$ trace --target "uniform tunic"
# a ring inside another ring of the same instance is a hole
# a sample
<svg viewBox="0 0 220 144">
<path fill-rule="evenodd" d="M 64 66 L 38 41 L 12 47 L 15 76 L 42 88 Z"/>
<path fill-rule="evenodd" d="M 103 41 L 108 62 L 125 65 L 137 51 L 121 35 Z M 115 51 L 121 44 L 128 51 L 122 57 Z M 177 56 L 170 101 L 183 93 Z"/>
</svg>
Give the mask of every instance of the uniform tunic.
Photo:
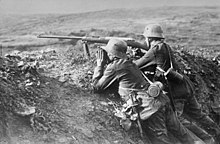
<svg viewBox="0 0 220 144">
<path fill-rule="evenodd" d="M 150 97 L 147 93 L 143 94 L 143 89 L 149 88 L 149 83 L 145 80 L 141 73 L 139 69 L 131 60 L 115 58 L 105 69 L 102 67 L 98 66 L 94 69 L 93 82 L 94 91 L 99 93 L 103 92 L 109 88 L 114 85 L 118 88 L 118 92 L 122 98 L 122 99 L 127 100 L 130 93 L 134 91 L 138 92 L 138 96 L 142 101 L 142 105 L 143 109 L 140 113 L 140 115 L 145 114 L 145 119 L 143 122 L 144 131 L 149 135 L 150 140 L 154 143 L 161 144 L 159 143 L 166 144 L 171 144 L 172 142 L 168 135 L 168 129 L 182 142 L 187 144 L 194 143 L 194 139 L 192 137 L 187 131 L 181 124 L 172 110 L 170 106 L 169 99 L 167 96 L 161 93 L 157 98 Z"/>
<path fill-rule="evenodd" d="M 200 104 L 197 101 L 194 94 L 194 88 L 192 83 L 187 76 L 184 75 L 183 79 L 177 82 L 174 82 L 170 81 L 169 83 L 171 88 L 174 101 L 175 107 L 182 120 L 183 116 L 189 117 L 193 119 L 197 122 L 205 127 L 207 131 L 210 131 L 210 128 L 218 131 L 219 127 L 208 117 L 202 112 Z M 144 71 L 149 71 L 154 74 L 155 74 L 157 65 L 161 68 L 166 71 L 171 67 L 170 58 L 174 67 L 175 69 L 177 66 L 173 57 L 173 54 L 171 49 L 169 45 L 168 45 L 162 41 L 157 41 L 145 54 L 143 57 L 135 61 L 134 63 Z M 210 139 L 210 136 L 205 132 L 200 131 L 202 130 L 195 129 L 195 126 L 190 127 L 189 122 L 185 123 L 187 119 L 183 119 L 183 124 L 188 128 L 194 132 L 198 134 L 197 135 L 203 139 Z M 160 80 L 163 81 L 165 80 Z"/>
</svg>

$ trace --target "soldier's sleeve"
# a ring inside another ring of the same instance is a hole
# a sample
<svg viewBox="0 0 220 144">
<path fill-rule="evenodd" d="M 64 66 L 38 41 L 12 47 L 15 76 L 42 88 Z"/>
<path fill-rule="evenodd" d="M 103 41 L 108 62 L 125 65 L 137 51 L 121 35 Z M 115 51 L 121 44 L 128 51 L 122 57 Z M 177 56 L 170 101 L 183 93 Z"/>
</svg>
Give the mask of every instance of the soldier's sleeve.
<svg viewBox="0 0 220 144">
<path fill-rule="evenodd" d="M 195 96 L 195 93 L 193 84 L 187 76 L 184 76 L 184 81 L 186 89 L 186 102 L 184 108 L 184 112 L 192 118 L 197 121 L 198 120 L 199 120 L 206 116 L 205 115 L 202 111 L 201 109 L 201 105 L 198 102 Z"/>
<path fill-rule="evenodd" d="M 175 59 L 175 53 L 173 49 L 169 46 L 171 59 L 173 66 L 175 70 L 180 70 L 180 69 Z"/>
<path fill-rule="evenodd" d="M 156 49 L 152 48 L 150 49 L 146 52 L 144 56 L 139 59 L 135 61 L 133 61 L 139 68 L 142 67 L 146 67 L 152 64 L 154 64 L 156 59 L 155 50 Z"/>
<path fill-rule="evenodd" d="M 188 115 L 192 118 L 197 121 L 198 120 L 203 119 L 201 118 L 205 117 L 205 114 L 202 112 L 201 107 L 201 106 L 193 95 L 191 95 L 187 101 L 186 105 L 184 107 L 186 108 L 184 108 L 187 115 Z"/>
<path fill-rule="evenodd" d="M 94 71 L 93 78 L 93 88 L 94 92 L 102 92 L 112 85 L 117 79 L 116 76 L 114 67 L 111 65 L 109 65 L 109 67 L 108 65 L 104 71 L 103 68 L 99 67 L 96 67 Z"/>
</svg>

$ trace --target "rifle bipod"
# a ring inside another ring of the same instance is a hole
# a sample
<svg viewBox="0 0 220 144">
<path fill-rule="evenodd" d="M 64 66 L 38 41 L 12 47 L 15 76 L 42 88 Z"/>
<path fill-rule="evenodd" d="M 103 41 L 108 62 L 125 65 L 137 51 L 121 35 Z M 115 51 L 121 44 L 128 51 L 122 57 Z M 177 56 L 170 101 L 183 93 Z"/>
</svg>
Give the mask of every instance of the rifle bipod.
<svg viewBox="0 0 220 144">
<path fill-rule="evenodd" d="M 88 59 L 90 58 L 90 53 L 88 45 L 86 41 L 82 41 L 83 46 L 84 54 L 87 60 Z"/>
</svg>

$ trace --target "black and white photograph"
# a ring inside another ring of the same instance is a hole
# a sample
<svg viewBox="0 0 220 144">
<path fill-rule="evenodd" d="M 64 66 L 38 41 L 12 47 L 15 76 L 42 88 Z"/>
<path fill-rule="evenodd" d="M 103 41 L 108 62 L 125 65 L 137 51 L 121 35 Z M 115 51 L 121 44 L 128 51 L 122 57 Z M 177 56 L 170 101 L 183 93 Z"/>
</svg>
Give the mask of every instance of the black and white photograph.
<svg viewBox="0 0 220 144">
<path fill-rule="evenodd" d="M 0 0 L 0 144 L 220 144 L 220 0 L 215 0 Z"/>
</svg>

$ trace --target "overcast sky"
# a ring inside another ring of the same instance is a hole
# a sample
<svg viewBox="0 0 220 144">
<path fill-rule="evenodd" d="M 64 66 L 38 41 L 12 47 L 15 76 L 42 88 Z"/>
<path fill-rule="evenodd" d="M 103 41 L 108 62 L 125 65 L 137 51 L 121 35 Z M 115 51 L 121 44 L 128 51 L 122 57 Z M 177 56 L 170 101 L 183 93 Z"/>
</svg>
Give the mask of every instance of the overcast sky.
<svg viewBox="0 0 220 144">
<path fill-rule="evenodd" d="M 108 9 L 117 8 L 133 8 L 154 6 L 216 6 L 216 5 L 220 6 L 220 0 L 0 0 L 0 13 L 5 14 L 11 13 L 16 14 L 23 14 L 44 13 L 75 13 L 93 11 Z"/>
</svg>

